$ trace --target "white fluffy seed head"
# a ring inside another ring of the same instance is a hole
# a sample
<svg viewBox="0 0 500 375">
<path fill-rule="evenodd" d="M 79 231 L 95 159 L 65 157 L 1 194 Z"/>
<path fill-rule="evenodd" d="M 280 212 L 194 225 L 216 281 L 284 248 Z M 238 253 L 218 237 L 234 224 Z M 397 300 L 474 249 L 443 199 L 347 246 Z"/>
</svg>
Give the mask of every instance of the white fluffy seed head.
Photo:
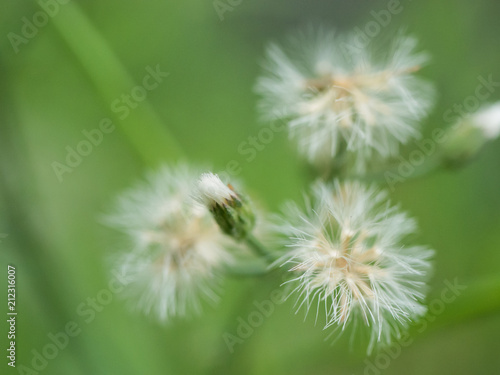
<svg viewBox="0 0 500 375">
<path fill-rule="evenodd" d="M 185 165 L 173 167 L 165 167 L 156 173 L 150 174 L 146 181 L 121 195 L 118 199 L 115 212 L 106 218 L 106 223 L 124 233 L 126 241 L 126 249 L 116 260 L 118 268 L 129 282 L 124 293 L 133 308 L 155 316 L 163 322 L 175 316 L 184 316 L 191 311 L 200 312 L 200 299 L 214 301 L 218 299 L 214 289 L 217 284 L 219 268 L 232 260 L 226 248 L 227 241 L 219 230 L 207 208 L 195 201 L 192 196 L 200 172 Z"/>
<path fill-rule="evenodd" d="M 482 130 L 484 136 L 488 139 L 493 139 L 497 138 L 500 134 L 500 101 L 483 107 L 475 113 L 472 117 L 472 121 L 473 125 Z"/>
<path fill-rule="evenodd" d="M 320 30 L 303 34 L 294 39 L 287 50 L 273 44 L 268 47 L 264 75 L 257 81 L 256 90 L 261 97 L 259 108 L 263 118 L 269 121 L 278 118 L 287 121 L 291 137 L 297 141 L 299 149 L 311 162 L 324 163 L 346 150 L 358 170 L 364 169 L 368 160 L 374 156 L 385 158 L 397 154 L 399 144 L 419 136 L 418 122 L 428 113 L 434 95 L 432 87 L 415 77 L 414 73 L 427 61 L 427 55 L 415 52 L 417 40 L 399 35 L 385 55 L 379 56 L 362 44 L 358 35 L 339 36 L 330 31 Z"/>
<path fill-rule="evenodd" d="M 289 282 L 294 288 L 292 295 L 296 295 L 298 307 L 305 307 L 307 313 L 313 307 L 324 306 L 326 317 L 325 328 L 333 326 L 343 329 L 352 322 L 360 323 L 369 329 L 370 334 L 369 353 L 377 343 L 390 344 L 392 338 L 399 335 L 409 322 L 423 315 L 427 311 L 422 302 L 425 290 L 425 282 L 430 269 L 429 257 L 434 253 L 426 247 L 406 245 L 403 240 L 416 229 L 415 222 L 386 201 L 386 193 L 378 191 L 374 188 L 366 188 L 358 183 L 336 183 L 332 185 L 318 183 L 313 190 L 313 202 L 306 201 L 306 209 L 302 210 L 293 203 L 289 204 L 276 229 L 289 249 L 279 262 L 293 274 Z"/>
</svg>

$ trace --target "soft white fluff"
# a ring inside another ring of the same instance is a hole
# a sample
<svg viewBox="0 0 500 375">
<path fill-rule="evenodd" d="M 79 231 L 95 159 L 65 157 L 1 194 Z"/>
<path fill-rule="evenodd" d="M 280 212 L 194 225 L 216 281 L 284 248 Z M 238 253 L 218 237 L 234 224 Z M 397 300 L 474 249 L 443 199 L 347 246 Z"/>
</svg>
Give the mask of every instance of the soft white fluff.
<svg viewBox="0 0 500 375">
<path fill-rule="evenodd" d="M 267 60 L 264 65 L 265 73 L 257 80 L 256 91 L 261 97 L 259 108 L 265 120 L 283 119 L 287 121 L 291 137 L 295 139 L 301 152 L 312 162 L 324 163 L 338 155 L 345 148 L 353 159 L 358 170 L 364 170 L 367 160 L 375 155 L 385 158 L 397 154 L 399 145 L 419 136 L 418 122 L 427 114 L 433 98 L 432 86 L 415 77 L 414 73 L 428 60 L 425 54 L 415 52 L 417 43 L 413 38 L 397 36 L 386 54 L 377 54 L 365 47 L 357 47 L 356 35 L 338 36 L 331 31 L 321 30 L 302 34 L 292 40 L 287 50 L 272 43 L 267 50 Z"/>
<path fill-rule="evenodd" d="M 156 173 L 149 175 L 146 181 L 118 197 L 115 213 L 107 217 L 108 224 L 124 233 L 127 240 L 124 251 L 117 259 L 117 266 L 129 281 L 124 293 L 134 308 L 147 314 L 151 313 L 161 320 L 167 320 L 174 316 L 183 316 L 191 310 L 200 311 L 200 298 L 213 301 L 217 299 L 214 289 L 218 269 L 232 259 L 225 247 L 226 241 L 207 209 L 192 198 L 200 172 L 184 165 L 173 167 L 165 167 Z"/>
<path fill-rule="evenodd" d="M 284 236 L 284 245 L 289 247 L 289 252 L 278 261 L 293 275 L 289 283 L 295 287 L 291 295 L 296 295 L 298 307 L 305 307 L 307 313 L 312 307 L 324 306 L 326 315 L 325 328 L 332 326 L 343 328 L 351 322 L 360 323 L 369 329 L 371 337 L 368 349 L 370 353 L 376 343 L 390 344 L 392 337 L 397 336 L 410 322 L 426 312 L 426 308 L 421 302 L 424 297 L 425 283 L 430 267 L 429 259 L 434 252 L 424 247 L 405 244 L 405 237 L 416 230 L 415 222 L 386 201 L 386 193 L 378 191 L 374 188 L 366 188 L 358 183 L 336 183 L 332 185 L 318 183 L 313 190 L 313 204 L 307 200 L 305 211 L 293 203 L 289 204 L 276 229 L 280 236 Z"/>
</svg>

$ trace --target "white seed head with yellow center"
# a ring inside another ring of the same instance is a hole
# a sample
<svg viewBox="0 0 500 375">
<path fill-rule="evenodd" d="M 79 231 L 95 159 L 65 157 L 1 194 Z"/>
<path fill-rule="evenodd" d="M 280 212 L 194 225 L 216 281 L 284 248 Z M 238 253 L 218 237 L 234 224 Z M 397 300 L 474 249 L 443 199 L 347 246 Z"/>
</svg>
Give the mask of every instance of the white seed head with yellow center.
<svg viewBox="0 0 500 375">
<path fill-rule="evenodd" d="M 359 320 L 370 329 L 369 352 L 378 343 L 389 344 L 393 336 L 398 336 L 409 323 L 425 313 L 426 309 L 422 302 L 425 295 L 425 284 L 430 268 L 429 259 L 434 252 L 424 247 L 407 245 L 404 241 L 416 228 L 415 222 L 386 201 L 386 193 L 351 182 L 342 184 L 336 182 L 332 185 L 317 183 L 313 189 L 313 202 L 306 200 L 305 211 L 293 203 L 289 204 L 276 229 L 284 238 L 289 250 L 280 260 L 283 266 L 288 268 L 293 277 L 287 282 L 295 287 L 290 295 L 296 295 L 299 308 L 305 306 L 307 313 L 313 305 L 318 308 L 324 305 L 326 317 L 325 327 L 336 326 L 343 329 L 351 322 Z"/>
<path fill-rule="evenodd" d="M 126 192 L 119 197 L 115 213 L 107 217 L 107 223 L 125 234 L 125 250 L 116 258 L 116 266 L 129 281 L 124 293 L 133 308 L 148 314 L 152 314 L 164 321 L 176 316 L 184 316 L 191 311 L 198 312 L 200 308 L 200 299 L 214 301 L 218 298 L 214 290 L 219 269 L 233 259 L 227 249 L 228 241 L 220 231 L 207 208 L 194 200 L 193 195 L 200 171 L 184 165 L 174 167 L 165 167 L 159 171 L 150 175 L 146 181 Z"/>
<path fill-rule="evenodd" d="M 366 164 L 374 155 L 382 159 L 397 155 L 399 145 L 419 136 L 418 122 L 427 114 L 434 97 L 432 86 L 414 75 L 429 59 L 426 54 L 415 51 L 417 43 L 414 38 L 397 35 L 393 41 L 383 54 L 373 48 L 375 41 L 368 46 L 360 46 L 357 34 L 340 36 L 329 30 L 318 29 L 299 34 L 285 49 L 273 43 L 269 47 L 264 65 L 265 73 L 257 80 L 256 91 L 261 97 L 259 108 L 263 119 L 267 121 L 281 119 L 287 122 L 291 137 L 296 140 L 299 149 L 312 163 L 323 163 L 346 151 L 354 160 L 353 165 L 359 170 L 365 170 Z"/>
</svg>

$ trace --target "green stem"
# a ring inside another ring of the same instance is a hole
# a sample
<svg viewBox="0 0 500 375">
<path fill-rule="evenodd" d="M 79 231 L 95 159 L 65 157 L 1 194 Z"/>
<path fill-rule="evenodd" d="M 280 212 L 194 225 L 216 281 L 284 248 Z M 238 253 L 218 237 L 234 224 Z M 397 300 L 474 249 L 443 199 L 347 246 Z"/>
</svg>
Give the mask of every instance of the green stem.
<svg viewBox="0 0 500 375">
<path fill-rule="evenodd" d="M 253 277 L 262 276 L 268 274 L 269 268 L 266 263 L 262 263 L 261 259 L 256 259 L 258 260 L 252 261 L 248 260 L 243 263 L 232 264 L 232 265 L 227 267 L 225 271 L 227 275 L 234 277 Z"/>
<path fill-rule="evenodd" d="M 250 249 L 254 251 L 257 255 L 265 259 L 269 262 L 272 262 L 276 257 L 258 240 L 251 234 L 248 234 L 245 238 L 245 242 Z"/>
<path fill-rule="evenodd" d="M 253 251 L 257 258 L 245 259 L 238 263 L 227 266 L 225 270 L 227 275 L 235 277 L 248 277 L 263 276 L 269 274 L 269 272 L 277 268 L 272 264 L 278 257 L 270 251 L 252 234 L 247 234 L 242 241 Z"/>
<path fill-rule="evenodd" d="M 420 165 L 414 166 L 408 161 L 404 165 L 400 163 L 396 166 L 377 172 L 364 175 L 348 174 L 347 177 L 353 179 L 357 179 L 365 181 L 384 182 L 397 181 L 405 181 L 422 177 L 430 174 L 438 170 L 444 166 L 443 160 L 440 154 L 436 154 L 430 157 L 429 157 Z M 412 169 L 408 175 L 404 172 L 409 168 L 408 164 Z"/>
<path fill-rule="evenodd" d="M 102 97 L 109 106 L 124 94 L 130 93 L 132 88 L 137 86 L 119 60 L 96 29 L 74 1 L 61 8 L 60 14 L 53 18 L 52 22 L 60 35 L 77 58 Z M 130 110 L 129 114 L 120 116 L 114 115 L 116 122 L 131 144 L 137 151 L 144 162 L 149 165 L 154 165 L 166 158 L 177 158 L 183 155 L 181 150 L 151 105 L 146 100 Z M 157 64 L 153 63 L 151 69 L 156 70 Z"/>
<path fill-rule="evenodd" d="M 2 211 L 2 229 L 8 233 L 7 246 L 1 248 L 0 262 L 5 269 L 8 263 L 16 266 L 21 277 L 27 276 L 22 286 L 24 295 L 35 293 L 35 300 L 21 299 L 25 310 L 31 305 L 40 306 L 37 316 L 37 325 L 40 335 L 43 329 L 42 322 L 50 326 L 51 330 L 61 329 L 62 322 L 66 322 L 73 318 L 74 310 L 69 306 L 61 293 L 61 282 L 72 283 L 77 281 L 65 279 L 67 269 L 54 251 L 55 242 L 48 239 L 46 227 L 34 218 L 51 216 L 43 210 L 43 205 L 37 206 L 37 216 L 32 213 L 38 194 L 36 188 L 39 182 L 31 161 L 37 157 L 23 135 L 23 121 L 15 116 L 19 111 L 19 100 L 11 103 L 4 91 L 11 87 L 7 79 L 0 93 L 5 99 L 5 104 L 12 111 L 4 111 L 1 116 L 2 127 L 0 127 L 0 174 L 11 178 L 0 178 L 0 207 Z M 79 369 L 74 368 L 75 374 L 93 372 L 97 363 L 92 363 L 92 356 L 82 340 L 75 340 L 67 354 L 75 364 L 79 363 Z M 54 269 L 65 270 L 54 273 Z"/>
</svg>

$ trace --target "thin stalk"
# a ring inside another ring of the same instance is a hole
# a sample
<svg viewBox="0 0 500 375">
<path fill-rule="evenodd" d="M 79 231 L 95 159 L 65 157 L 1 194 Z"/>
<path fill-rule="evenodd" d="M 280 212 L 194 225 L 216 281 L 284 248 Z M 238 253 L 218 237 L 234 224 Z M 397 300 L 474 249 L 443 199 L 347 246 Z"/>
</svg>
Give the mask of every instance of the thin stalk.
<svg viewBox="0 0 500 375">
<path fill-rule="evenodd" d="M 390 184 L 401 182 L 405 182 L 409 180 L 415 179 L 429 175 L 437 171 L 446 166 L 441 155 L 440 154 L 436 154 L 431 157 L 429 157 L 421 164 L 417 166 L 413 166 L 410 162 L 404 165 L 398 165 L 373 173 L 369 173 L 362 175 L 345 173 L 344 176 L 349 179 L 356 179 L 371 182 L 386 182 Z M 406 173 L 408 166 L 406 165 L 410 165 L 412 169 L 407 173 Z"/>
<path fill-rule="evenodd" d="M 52 23 L 69 48 L 74 54 L 96 88 L 102 98 L 109 106 L 123 95 L 131 92 L 132 88 L 137 86 L 122 64 L 90 21 L 74 1 L 61 8 L 61 13 L 52 19 Z M 113 112 L 116 122 L 144 162 L 148 165 L 154 165 L 166 158 L 177 158 L 182 156 L 182 151 L 147 99 L 130 109 L 129 114 L 119 116 Z M 158 66 L 157 62 L 152 62 L 150 69 L 155 70 Z M 167 78 L 161 75 L 158 84 L 162 84 L 160 80 Z"/>
<path fill-rule="evenodd" d="M 246 236 L 244 241 L 249 248 L 257 255 L 263 258 L 269 262 L 272 262 L 276 258 L 274 254 L 273 254 L 258 240 L 251 234 L 250 234 Z"/>
<path fill-rule="evenodd" d="M 226 268 L 225 272 L 228 276 L 237 277 L 259 277 L 265 275 L 269 273 L 269 267 L 259 259 L 253 262 L 249 261 L 245 261 L 244 263 L 240 263 L 232 264 Z"/>
<path fill-rule="evenodd" d="M 233 277 L 257 277 L 267 275 L 270 271 L 274 270 L 273 262 L 278 257 L 270 251 L 257 239 L 252 234 L 248 234 L 243 241 L 254 253 L 258 258 L 230 265 L 225 270 L 226 274 Z"/>
</svg>

